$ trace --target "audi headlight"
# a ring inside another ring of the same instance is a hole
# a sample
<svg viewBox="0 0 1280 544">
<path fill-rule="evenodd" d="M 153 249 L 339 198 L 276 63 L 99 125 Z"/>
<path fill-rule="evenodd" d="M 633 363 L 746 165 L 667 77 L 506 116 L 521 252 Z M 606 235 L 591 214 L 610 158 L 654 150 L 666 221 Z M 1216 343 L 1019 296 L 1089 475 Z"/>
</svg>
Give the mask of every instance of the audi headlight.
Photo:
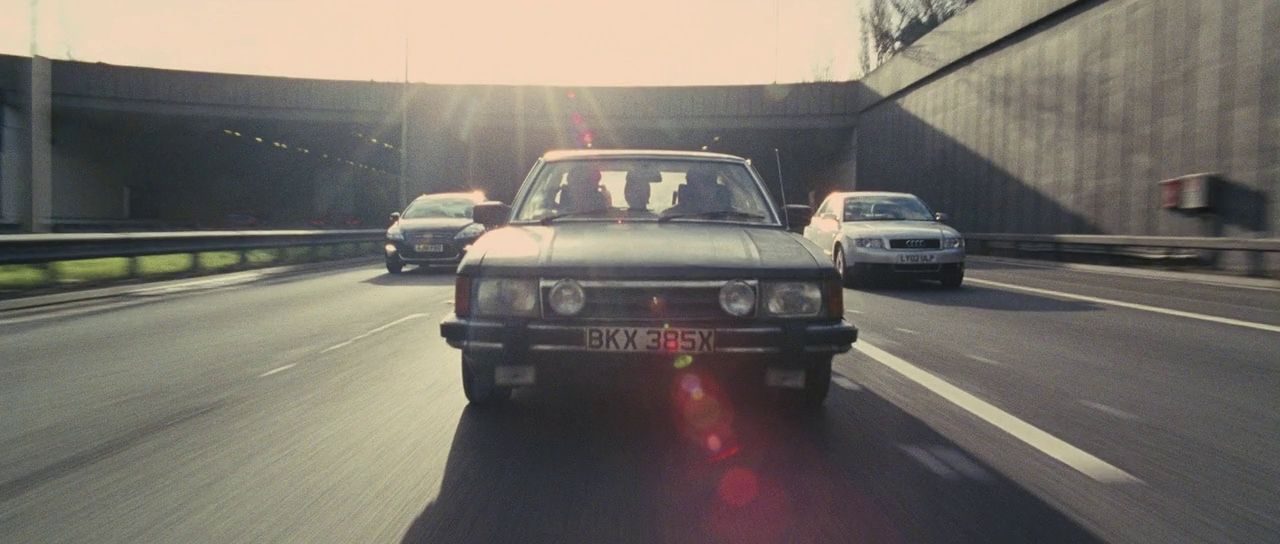
<svg viewBox="0 0 1280 544">
<path fill-rule="evenodd" d="M 725 284 L 720 290 L 719 299 L 722 309 L 729 314 L 738 317 L 744 317 L 752 314 L 756 304 L 756 294 L 754 288 L 743 280 L 734 280 Z"/>
<path fill-rule="evenodd" d="M 497 278 L 480 279 L 476 288 L 476 296 L 473 310 L 478 315 L 503 316 L 532 316 L 537 314 L 537 305 L 538 297 L 536 280 Z"/>
<path fill-rule="evenodd" d="M 405 238 L 403 231 L 397 226 L 393 226 L 393 227 L 387 230 L 386 235 L 387 239 L 395 241 L 403 241 Z"/>
<path fill-rule="evenodd" d="M 964 248 L 965 246 L 964 239 L 961 237 L 944 237 L 943 242 L 943 248 Z"/>
<path fill-rule="evenodd" d="M 857 238 L 853 241 L 855 246 L 861 248 L 869 248 L 878 249 L 883 248 L 883 240 L 879 238 Z"/>
<path fill-rule="evenodd" d="M 585 305 L 585 294 L 579 283 L 571 279 L 565 279 L 557 282 L 553 285 L 548 294 L 549 305 L 555 313 L 564 316 L 572 316 L 578 314 Z"/>
<path fill-rule="evenodd" d="M 465 227 L 455 234 L 454 239 L 459 240 L 475 238 L 482 234 L 485 230 L 485 228 L 482 224 L 474 223 Z"/>
<path fill-rule="evenodd" d="M 809 317 L 818 315 L 822 309 L 822 288 L 817 282 L 776 282 L 764 284 L 764 308 L 769 315 L 779 317 Z"/>
</svg>

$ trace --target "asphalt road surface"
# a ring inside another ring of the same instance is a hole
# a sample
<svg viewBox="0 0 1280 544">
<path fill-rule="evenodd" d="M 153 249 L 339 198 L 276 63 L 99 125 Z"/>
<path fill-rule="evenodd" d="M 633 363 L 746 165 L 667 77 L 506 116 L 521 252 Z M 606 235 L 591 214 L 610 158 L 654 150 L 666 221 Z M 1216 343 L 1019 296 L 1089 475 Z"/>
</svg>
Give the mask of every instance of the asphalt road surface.
<svg viewBox="0 0 1280 544">
<path fill-rule="evenodd" d="M 966 288 L 948 292 L 924 283 L 846 292 L 846 308 L 863 333 L 855 351 L 837 358 L 835 385 L 823 414 L 805 419 L 759 399 L 736 400 L 723 407 L 733 430 L 734 451 L 715 456 L 680 432 L 666 385 L 549 388 L 525 391 L 501 411 L 468 408 L 461 392 L 458 355 L 438 336 L 437 321 L 450 310 L 452 280 L 448 272 L 414 272 L 392 277 L 373 265 L 242 284 L 212 283 L 0 317 L 0 542 L 897 542 L 1280 541 L 1280 291 L 987 262 L 972 264 Z"/>
</svg>

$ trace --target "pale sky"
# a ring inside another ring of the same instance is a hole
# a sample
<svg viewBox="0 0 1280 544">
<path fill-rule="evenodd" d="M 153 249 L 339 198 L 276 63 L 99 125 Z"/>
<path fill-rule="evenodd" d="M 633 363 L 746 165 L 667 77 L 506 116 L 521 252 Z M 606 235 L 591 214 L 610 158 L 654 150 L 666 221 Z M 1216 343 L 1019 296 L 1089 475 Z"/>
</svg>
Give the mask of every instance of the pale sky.
<svg viewBox="0 0 1280 544">
<path fill-rule="evenodd" d="M 407 36 L 409 77 L 413 81 L 436 83 L 595 85 L 666 85 L 745 84 L 813 80 L 829 66 L 828 79 L 843 80 L 856 76 L 860 48 L 858 14 L 864 0 L 546 0 L 535 1 L 289 0 L 37 0 L 38 52 L 50 58 L 190 70 L 331 79 L 397 81 L 403 79 Z M 31 48 L 31 0 L 0 0 L 0 53 L 28 55 Z"/>
</svg>

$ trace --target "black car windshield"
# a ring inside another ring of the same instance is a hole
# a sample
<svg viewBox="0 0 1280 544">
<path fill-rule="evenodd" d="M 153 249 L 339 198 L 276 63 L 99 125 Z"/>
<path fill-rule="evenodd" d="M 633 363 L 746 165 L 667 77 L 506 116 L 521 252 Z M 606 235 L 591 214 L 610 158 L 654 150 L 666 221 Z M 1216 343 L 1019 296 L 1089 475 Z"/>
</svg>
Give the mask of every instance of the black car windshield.
<svg viewBox="0 0 1280 544">
<path fill-rule="evenodd" d="M 513 214 L 514 221 L 581 221 L 618 220 L 655 221 L 661 218 L 671 221 L 678 220 L 778 224 L 755 178 L 747 167 L 737 163 L 701 160 L 626 158 L 603 158 L 586 161 L 555 161 L 545 164 L 529 184 L 528 189 Z"/>
<path fill-rule="evenodd" d="M 472 217 L 472 212 L 476 203 L 475 199 L 463 197 L 446 197 L 442 198 L 429 198 L 417 200 L 411 203 L 401 216 L 405 219 L 438 218 L 459 218 L 468 219 Z"/>
<path fill-rule="evenodd" d="M 905 220 L 920 221 L 926 221 L 933 220 L 933 216 L 926 205 L 916 197 L 904 195 L 880 195 L 876 196 L 859 196 L 847 198 L 844 205 L 844 220 L 849 221 Z"/>
</svg>

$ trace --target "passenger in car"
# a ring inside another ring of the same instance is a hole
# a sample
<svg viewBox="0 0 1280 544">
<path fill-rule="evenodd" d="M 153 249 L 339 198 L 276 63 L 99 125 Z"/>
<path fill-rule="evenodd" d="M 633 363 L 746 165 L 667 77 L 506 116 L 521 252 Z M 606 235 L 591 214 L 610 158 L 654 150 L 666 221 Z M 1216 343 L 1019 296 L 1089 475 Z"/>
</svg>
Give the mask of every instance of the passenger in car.
<svg viewBox="0 0 1280 544">
<path fill-rule="evenodd" d="M 630 212 L 647 212 L 651 193 L 650 181 L 649 178 L 658 173 L 655 172 L 651 173 L 637 170 L 628 172 L 624 189 L 624 195 Z"/>
<path fill-rule="evenodd" d="M 607 189 L 600 185 L 601 173 L 598 169 L 587 166 L 577 166 L 570 170 L 567 176 L 566 183 L 560 190 L 558 208 L 561 213 L 576 213 L 606 210 L 610 208 L 612 203 L 612 198 Z"/>
</svg>

